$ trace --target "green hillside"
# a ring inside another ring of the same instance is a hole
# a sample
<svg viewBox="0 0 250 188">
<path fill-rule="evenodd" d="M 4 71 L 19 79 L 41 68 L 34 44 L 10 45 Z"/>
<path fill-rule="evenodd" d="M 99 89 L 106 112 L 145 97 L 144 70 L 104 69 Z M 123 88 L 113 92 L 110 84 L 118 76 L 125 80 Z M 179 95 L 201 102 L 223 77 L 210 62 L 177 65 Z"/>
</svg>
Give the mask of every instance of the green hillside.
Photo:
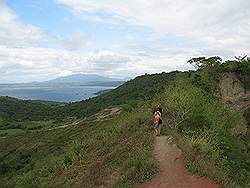
<svg viewBox="0 0 250 188">
<path fill-rule="evenodd" d="M 0 134 L 0 187 L 67 187 L 71 186 L 86 187 L 131 187 L 148 179 L 157 172 L 158 168 L 152 157 L 154 138 L 152 126 L 152 110 L 159 102 L 163 108 L 163 135 L 172 135 L 178 145 L 182 150 L 185 158 L 186 166 L 190 171 L 208 176 L 224 187 L 246 187 L 249 183 L 250 172 L 249 139 L 247 123 L 249 119 L 249 109 L 244 113 L 228 107 L 223 102 L 219 93 L 219 82 L 226 73 L 234 73 L 248 91 L 249 87 L 250 59 L 223 62 L 219 57 L 203 58 L 193 58 L 188 62 L 196 66 L 197 71 L 165 73 L 140 76 L 115 89 L 88 100 L 67 104 L 56 104 L 17 100 L 12 98 L 0 97 L 0 119 L 1 131 L 21 131 L 10 134 Z M 112 112 L 112 108 L 122 107 L 121 112 Z M 14 126 L 21 123 L 21 127 Z M 31 129 L 32 125 L 37 129 Z"/>
<path fill-rule="evenodd" d="M 97 122 L 89 120 L 80 123 L 75 126 L 62 129 L 58 129 L 28 133 L 24 133 L 17 136 L 0 139 L 0 187 L 67 187 L 71 186 L 88 187 L 97 187 L 105 184 L 110 185 L 114 184 L 121 187 L 130 186 L 137 182 L 142 182 L 150 177 L 156 172 L 157 168 L 156 164 L 151 160 L 151 153 L 154 141 L 151 130 L 147 125 L 148 114 L 139 111 L 135 116 L 134 113 L 124 113 L 111 120 L 105 120 Z M 109 180 L 111 176 L 115 176 L 114 183 Z"/>
<path fill-rule="evenodd" d="M 148 74 L 141 76 L 137 77 L 134 79 L 129 81 L 115 89 L 105 93 L 99 96 L 81 102 L 77 102 L 69 104 L 63 107 L 58 109 L 58 110 L 55 114 L 55 118 L 63 116 L 70 116 L 83 117 L 94 114 L 102 109 L 106 108 L 107 106 L 118 105 L 123 105 L 125 108 L 132 109 L 137 106 L 139 102 L 148 99 L 152 98 L 155 94 L 160 93 L 168 84 L 170 82 L 175 79 L 177 72 L 173 72 L 169 73 L 154 74 L 150 75 Z"/>
<path fill-rule="evenodd" d="M 136 106 L 139 100 L 143 100 L 151 97 L 155 95 L 155 93 L 160 92 L 171 80 L 175 79 L 176 72 L 169 73 L 165 73 L 139 76 L 133 80 L 127 82 L 121 86 L 113 90 L 93 98 L 79 102 L 76 102 L 64 105 L 63 103 L 48 102 L 25 100 L 19 100 L 14 98 L 6 97 L 0 97 L 0 118 L 4 120 L 13 122 L 13 121 L 17 122 L 30 120 L 34 121 L 54 119 L 59 120 L 69 116 L 83 117 L 91 115 L 109 106 L 114 105 L 125 105 L 129 108 Z"/>
<path fill-rule="evenodd" d="M 56 107 L 64 105 L 61 103 L 51 102 L 41 101 L 21 100 L 9 97 L 1 97 L 0 95 L 0 129 L 4 129 L 15 128 L 19 125 L 17 124 L 20 123 L 24 121 L 37 121 L 42 120 L 42 121 L 50 119 L 49 117 L 51 113 Z"/>
</svg>

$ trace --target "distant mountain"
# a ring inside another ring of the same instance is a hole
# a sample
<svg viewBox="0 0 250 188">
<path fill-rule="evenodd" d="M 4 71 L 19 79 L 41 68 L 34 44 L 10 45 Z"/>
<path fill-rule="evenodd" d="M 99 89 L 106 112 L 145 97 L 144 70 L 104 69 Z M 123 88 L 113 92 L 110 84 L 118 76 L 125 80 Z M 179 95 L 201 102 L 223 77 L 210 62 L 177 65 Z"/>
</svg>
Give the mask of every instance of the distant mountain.
<svg viewBox="0 0 250 188">
<path fill-rule="evenodd" d="M 74 74 L 72 75 L 62 77 L 58 77 L 58 78 L 51 80 L 45 82 L 48 83 L 79 83 L 84 84 L 89 83 L 104 82 L 123 81 L 115 78 L 112 78 L 101 76 L 94 74 Z"/>
<path fill-rule="evenodd" d="M 0 87 L 5 88 L 11 88 L 36 87 L 63 87 L 82 86 L 98 86 L 115 87 L 119 86 L 124 83 L 127 79 L 122 80 L 122 79 L 113 78 L 101 76 L 94 74 L 75 74 L 71 75 L 62 77 L 59 77 L 55 79 L 41 82 L 35 81 L 37 82 L 23 83 L 12 83 L 0 84 Z"/>
</svg>

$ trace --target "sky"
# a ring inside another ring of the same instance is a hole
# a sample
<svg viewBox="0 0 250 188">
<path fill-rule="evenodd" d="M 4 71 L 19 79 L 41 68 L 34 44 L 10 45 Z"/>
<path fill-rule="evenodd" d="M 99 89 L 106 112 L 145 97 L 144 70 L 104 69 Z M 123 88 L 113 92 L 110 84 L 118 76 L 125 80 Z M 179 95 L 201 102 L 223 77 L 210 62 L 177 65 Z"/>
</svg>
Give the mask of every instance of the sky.
<svg viewBox="0 0 250 188">
<path fill-rule="evenodd" d="M 182 71 L 192 69 L 191 65 L 187 64 L 188 60 L 194 57 L 205 56 L 221 56 L 224 60 L 231 59 L 235 56 L 250 55 L 250 0 L 141 0 L 32 0 L 0 0 L 0 83 L 25 82 L 50 80 L 54 78 L 78 73 L 91 74 L 98 74 L 104 76 L 119 78 L 131 78 L 145 73 L 168 72 L 175 70 Z"/>
</svg>

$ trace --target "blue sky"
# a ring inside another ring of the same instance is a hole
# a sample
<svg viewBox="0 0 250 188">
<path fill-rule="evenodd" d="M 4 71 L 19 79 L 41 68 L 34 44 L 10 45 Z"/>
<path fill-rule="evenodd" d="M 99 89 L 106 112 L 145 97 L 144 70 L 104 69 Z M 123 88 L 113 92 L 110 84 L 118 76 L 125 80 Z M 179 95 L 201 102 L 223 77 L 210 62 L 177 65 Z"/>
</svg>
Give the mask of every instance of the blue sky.
<svg viewBox="0 0 250 188">
<path fill-rule="evenodd" d="M 250 44 L 250 4 L 248 0 L 233 1 L 229 0 L 212 0 L 208 3 L 204 1 L 194 0 L 187 1 L 183 0 L 174 1 L 166 0 L 129 0 L 125 1 L 113 0 L 35 0 L 0 0 L 0 72 L 1 82 L 23 82 L 49 80 L 59 76 L 63 76 L 76 73 L 95 74 L 123 78 L 132 77 L 146 73 L 165 72 L 176 70 L 187 70 L 193 68 L 186 63 L 189 58 L 200 56 L 211 56 L 218 55 L 225 59 L 240 55 L 249 54 Z"/>
<path fill-rule="evenodd" d="M 90 19 L 84 19 L 80 16 L 71 11 L 69 7 L 56 3 L 52 0 L 35 1 L 29 0 L 10 0 L 6 2 L 7 6 L 15 12 L 18 16 L 21 22 L 25 24 L 31 24 L 40 28 L 41 28 L 50 35 L 55 36 L 62 37 L 66 37 L 75 32 L 82 32 L 91 37 L 97 42 L 93 42 L 92 46 L 88 46 L 83 50 L 92 50 L 111 49 L 113 45 L 118 44 L 122 46 L 131 45 L 135 42 L 138 44 L 144 45 L 145 43 L 144 38 L 150 35 L 151 29 L 146 27 L 133 25 L 123 24 L 121 23 L 117 24 L 106 22 L 97 22 Z M 109 19 L 110 15 L 102 11 L 99 12 L 95 13 L 94 12 L 94 16 L 105 18 Z M 174 42 L 175 37 L 171 36 L 165 41 Z M 85 15 L 93 16 L 93 14 L 86 13 Z M 133 38 L 130 36 L 136 36 Z M 131 38 L 129 41 L 129 36 Z"/>
</svg>

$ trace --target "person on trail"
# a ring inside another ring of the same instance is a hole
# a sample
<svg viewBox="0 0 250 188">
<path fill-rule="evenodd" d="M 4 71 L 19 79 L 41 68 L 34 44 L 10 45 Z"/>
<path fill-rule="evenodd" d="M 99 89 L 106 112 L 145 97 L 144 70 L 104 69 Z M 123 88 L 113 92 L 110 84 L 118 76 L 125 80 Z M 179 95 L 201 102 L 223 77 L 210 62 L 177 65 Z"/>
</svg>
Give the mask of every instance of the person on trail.
<svg viewBox="0 0 250 188">
<path fill-rule="evenodd" d="M 162 115 L 162 109 L 159 104 L 158 106 L 157 104 L 157 108 L 156 111 L 159 111 Z"/>
<path fill-rule="evenodd" d="M 160 105 L 158 105 L 154 113 L 154 127 L 156 135 L 156 136 L 160 136 L 160 132 L 162 121 L 162 108 L 160 108 Z"/>
</svg>

